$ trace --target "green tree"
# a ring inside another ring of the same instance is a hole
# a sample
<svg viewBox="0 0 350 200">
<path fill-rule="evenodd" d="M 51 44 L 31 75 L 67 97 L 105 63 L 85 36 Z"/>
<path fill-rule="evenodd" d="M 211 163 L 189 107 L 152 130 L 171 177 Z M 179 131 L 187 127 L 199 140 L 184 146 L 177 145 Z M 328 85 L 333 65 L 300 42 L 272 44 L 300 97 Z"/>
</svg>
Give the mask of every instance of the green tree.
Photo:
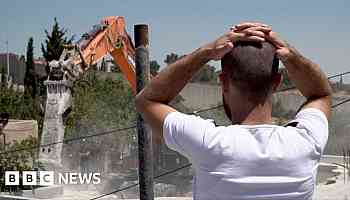
<svg viewBox="0 0 350 200">
<path fill-rule="evenodd" d="M 6 77 L 5 72 L 6 74 L 5 69 L 3 66 L 0 66 L 0 77 L 1 75 L 0 80 L 1 80 L 0 87 L 4 87 L 6 84 Z"/>
<path fill-rule="evenodd" d="M 216 83 L 217 81 L 217 76 L 216 72 L 215 67 L 208 64 L 206 64 L 197 72 L 191 80 L 191 82 L 201 82 Z M 169 65 L 182 58 L 187 55 L 185 55 L 179 56 L 179 55 L 175 53 L 171 53 L 167 55 L 164 61 L 167 65 Z M 151 67 L 152 69 L 152 66 Z"/>
<path fill-rule="evenodd" d="M 134 124 L 136 119 L 136 114 L 134 102 L 134 96 L 128 83 L 120 73 L 112 73 L 113 76 L 105 76 L 111 73 L 93 70 L 89 70 L 84 76 L 82 80 L 75 83 L 72 90 L 75 92 L 72 94 L 73 105 L 71 113 L 67 116 L 65 135 L 66 139 L 84 136 L 111 130 L 116 128 L 127 127 Z M 117 155 L 122 141 L 126 141 L 134 146 L 136 145 L 136 133 L 134 129 L 128 130 L 121 134 L 110 134 L 99 137 L 88 139 L 84 142 L 89 145 L 86 147 L 81 147 L 89 149 L 92 153 L 91 156 L 98 155 L 102 156 L 102 152 L 108 151 L 112 152 L 111 155 Z M 78 145 L 66 145 L 65 152 L 79 152 L 79 145 L 83 143 L 82 141 L 70 143 Z M 112 156 L 112 160 L 118 156 Z M 96 163 L 96 166 L 100 164 L 102 163 Z M 120 140 L 125 137 L 125 140 Z"/>
<path fill-rule="evenodd" d="M 171 54 L 166 55 L 166 59 L 163 61 L 168 65 L 176 61 L 180 58 L 178 54 L 174 53 L 169 53 Z"/>
<path fill-rule="evenodd" d="M 105 128 L 119 126 L 130 125 L 136 117 L 136 112 L 134 107 L 132 91 L 128 83 L 121 74 L 115 72 L 112 78 L 105 75 L 109 73 L 91 70 L 84 76 L 83 80 L 76 83 L 73 88 L 73 104 L 72 111 L 69 115 L 67 121 L 67 134 L 73 133 L 76 131 L 70 132 L 74 128 L 77 122 L 80 124 L 87 124 L 91 127 Z"/>
<path fill-rule="evenodd" d="M 31 36 L 28 42 L 26 56 L 26 68 L 24 82 L 25 90 L 26 94 L 30 95 L 33 98 L 35 98 L 36 94 L 37 84 L 37 79 L 35 73 L 34 54 L 33 39 Z"/>
<path fill-rule="evenodd" d="M 152 60 L 151 62 L 150 60 L 150 73 L 153 75 L 157 74 L 158 70 L 159 72 L 160 66 L 157 62 L 156 60 Z"/>
<path fill-rule="evenodd" d="M 39 129 L 39 134 L 41 133 L 43 117 L 40 113 L 38 98 L 33 99 L 30 95 L 26 95 L 21 92 L 13 90 L 13 89 L 5 87 L 0 87 L 0 112 L 6 112 L 10 114 L 11 119 L 21 119 L 36 120 L 38 121 Z"/>
<path fill-rule="evenodd" d="M 201 82 L 212 83 L 216 83 L 217 81 L 217 76 L 216 72 L 215 67 L 208 64 L 206 64 L 197 72 L 191 80 L 191 82 Z"/>
<path fill-rule="evenodd" d="M 280 87 L 282 89 L 284 89 L 289 88 L 294 86 L 290 79 L 289 78 L 288 73 L 286 69 L 287 68 L 282 68 L 278 71 L 282 74 L 282 83 Z"/>
<path fill-rule="evenodd" d="M 5 186 L 4 176 L 6 171 L 28 171 L 33 170 L 33 167 L 37 158 L 38 153 L 36 148 L 32 148 L 38 145 L 37 139 L 31 136 L 19 142 L 16 141 L 6 145 L 6 149 L 1 143 L 0 146 L 1 151 L 8 151 L 12 153 L 0 154 L 0 192 L 8 191 L 9 192 L 17 192 L 23 189 L 30 189 L 30 187 L 21 185 L 17 186 Z M 18 149 L 31 149 L 24 151 L 14 151 Z M 22 177 L 19 178 L 22 179 Z"/>
<path fill-rule="evenodd" d="M 54 25 L 53 25 L 51 33 L 50 34 L 48 30 L 45 30 L 46 37 L 45 44 L 41 44 L 41 48 L 43 55 L 47 62 L 49 62 L 53 60 L 58 60 L 64 49 L 64 45 L 69 44 L 71 44 L 74 38 L 72 37 L 68 38 L 67 35 L 67 30 L 63 28 L 60 27 L 58 23 L 56 18 L 54 18 Z M 47 67 L 47 71 L 49 70 Z"/>
</svg>

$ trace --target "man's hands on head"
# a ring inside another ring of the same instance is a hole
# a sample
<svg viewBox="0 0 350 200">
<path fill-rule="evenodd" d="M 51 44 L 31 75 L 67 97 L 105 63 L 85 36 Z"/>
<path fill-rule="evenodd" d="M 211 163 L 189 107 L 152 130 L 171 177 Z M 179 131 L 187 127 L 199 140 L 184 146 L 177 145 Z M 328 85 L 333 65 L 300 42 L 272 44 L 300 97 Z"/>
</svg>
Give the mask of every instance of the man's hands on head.
<svg viewBox="0 0 350 200">
<path fill-rule="evenodd" d="M 276 53 L 278 57 L 282 62 L 293 56 L 292 49 L 288 43 L 279 37 L 277 33 L 272 31 L 271 26 L 262 23 L 254 22 L 245 22 L 234 26 L 229 29 L 231 30 L 225 33 L 225 34 L 214 41 L 201 48 L 209 50 L 209 60 L 219 60 L 227 53 L 234 48 L 234 43 L 238 41 L 244 41 L 263 42 L 267 41 L 273 44 L 276 48 Z"/>
<path fill-rule="evenodd" d="M 294 53 L 296 53 L 293 49 L 285 40 L 281 39 L 277 33 L 272 31 L 270 33 L 266 35 L 267 40 L 273 44 L 276 48 L 276 54 L 279 59 L 283 62 L 285 62 L 290 58 L 292 57 Z"/>
<path fill-rule="evenodd" d="M 234 48 L 234 43 L 238 41 L 246 41 L 263 42 L 267 41 L 273 44 L 276 48 L 276 53 L 278 57 L 281 61 L 285 61 L 293 55 L 292 50 L 289 44 L 285 41 L 279 37 L 277 33 L 272 31 L 271 26 L 262 23 L 254 22 L 245 22 L 234 26 L 229 29 L 231 30 L 225 33 L 225 34 L 214 41 L 204 46 L 203 48 L 209 50 L 209 60 L 219 60 L 227 53 Z"/>
<path fill-rule="evenodd" d="M 247 41 L 264 42 L 267 34 L 272 30 L 268 25 L 260 23 L 246 22 L 233 27 L 227 32 L 223 35 L 214 41 L 202 47 L 204 49 L 209 51 L 208 57 L 209 56 L 208 60 L 220 60 L 223 56 L 234 48 L 234 43 L 238 41 Z"/>
<path fill-rule="evenodd" d="M 256 39 L 263 39 L 262 42 L 267 41 L 274 45 L 276 48 L 276 54 L 279 59 L 283 62 L 286 61 L 293 56 L 293 50 L 291 46 L 284 40 L 280 38 L 278 34 L 276 32 L 272 31 L 271 26 L 265 24 L 259 23 L 245 22 L 247 23 L 242 23 L 235 26 L 231 28 L 231 30 L 237 33 L 241 33 L 250 34 L 255 37 L 259 37 Z M 270 28 L 269 29 L 270 31 L 258 29 L 262 27 Z"/>
</svg>

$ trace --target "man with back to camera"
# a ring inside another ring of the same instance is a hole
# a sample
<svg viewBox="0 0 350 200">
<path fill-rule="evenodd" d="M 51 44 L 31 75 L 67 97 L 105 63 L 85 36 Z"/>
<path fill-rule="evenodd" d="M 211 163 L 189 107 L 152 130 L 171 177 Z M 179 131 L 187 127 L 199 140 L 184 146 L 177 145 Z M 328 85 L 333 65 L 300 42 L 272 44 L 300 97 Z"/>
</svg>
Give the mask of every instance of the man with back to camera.
<svg viewBox="0 0 350 200">
<path fill-rule="evenodd" d="M 328 123 L 331 113 L 331 89 L 326 76 L 321 70 L 319 66 L 303 56 L 295 49 L 283 40 L 267 25 L 259 23 L 243 23 L 233 27 L 226 33 L 214 41 L 199 48 L 190 54 L 163 69 L 136 97 L 136 105 L 137 109 L 151 126 L 157 139 L 163 138 L 168 146 L 186 156 L 192 162 L 195 173 L 193 189 L 194 199 L 207 200 L 250 199 L 276 199 L 280 200 L 293 199 L 312 199 L 315 187 L 317 167 L 328 138 Z M 197 71 L 208 61 L 221 59 L 222 73 L 220 77 L 225 111 L 228 118 L 232 121 L 232 125 L 216 127 L 212 121 L 203 119 L 197 116 L 184 114 L 167 105 L 183 88 Z M 282 61 L 287 70 L 291 80 L 307 100 L 293 120 L 285 126 L 272 125 L 272 95 L 278 87 L 281 81 L 281 76 L 278 72 L 278 58 Z"/>
</svg>

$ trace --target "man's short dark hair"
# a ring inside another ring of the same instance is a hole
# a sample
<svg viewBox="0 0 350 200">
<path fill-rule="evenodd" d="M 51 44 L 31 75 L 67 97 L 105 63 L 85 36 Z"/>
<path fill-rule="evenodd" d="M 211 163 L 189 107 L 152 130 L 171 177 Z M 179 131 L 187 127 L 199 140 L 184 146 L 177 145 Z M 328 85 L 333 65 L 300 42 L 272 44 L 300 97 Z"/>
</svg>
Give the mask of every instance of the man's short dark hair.
<svg viewBox="0 0 350 200">
<path fill-rule="evenodd" d="M 264 97 L 270 92 L 274 76 L 278 73 L 279 60 L 277 59 L 275 51 L 276 51 L 275 47 L 271 44 L 267 42 L 260 43 L 254 42 L 245 42 L 241 41 L 234 44 L 234 48 L 221 59 L 222 69 L 224 73 L 228 73 L 234 84 L 241 92 L 248 95 L 252 97 Z"/>
</svg>

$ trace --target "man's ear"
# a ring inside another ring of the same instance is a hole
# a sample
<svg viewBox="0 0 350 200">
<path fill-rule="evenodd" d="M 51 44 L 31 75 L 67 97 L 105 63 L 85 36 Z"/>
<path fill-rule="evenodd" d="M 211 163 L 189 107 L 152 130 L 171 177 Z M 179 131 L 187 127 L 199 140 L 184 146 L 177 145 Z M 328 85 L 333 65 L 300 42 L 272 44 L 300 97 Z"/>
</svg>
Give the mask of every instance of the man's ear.
<svg viewBox="0 0 350 200">
<path fill-rule="evenodd" d="M 272 82 L 273 92 L 276 92 L 278 88 L 279 88 L 282 83 L 283 75 L 280 73 L 276 73 L 273 78 Z"/>
</svg>

